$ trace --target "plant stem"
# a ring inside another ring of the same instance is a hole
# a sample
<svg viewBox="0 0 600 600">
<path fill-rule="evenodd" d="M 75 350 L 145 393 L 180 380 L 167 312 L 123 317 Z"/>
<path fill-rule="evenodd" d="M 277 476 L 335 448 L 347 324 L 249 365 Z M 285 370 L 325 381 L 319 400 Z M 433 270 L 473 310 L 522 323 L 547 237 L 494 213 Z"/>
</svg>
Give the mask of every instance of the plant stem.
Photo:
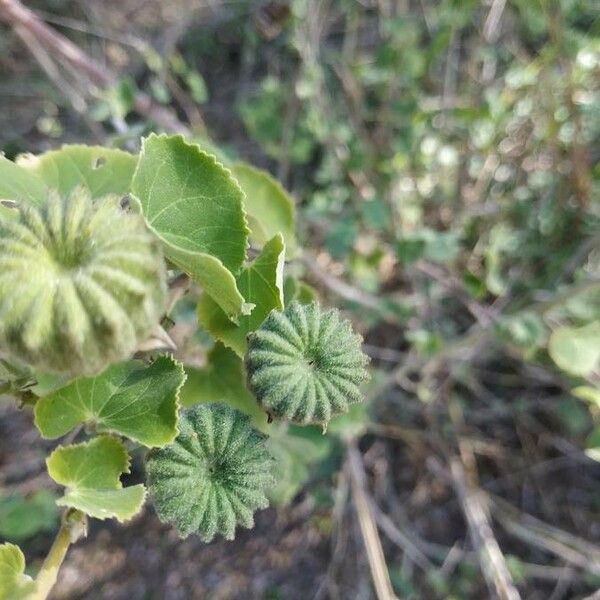
<svg viewBox="0 0 600 600">
<path fill-rule="evenodd" d="M 37 576 L 36 581 L 37 586 L 35 591 L 29 600 L 45 600 L 56 582 L 58 573 L 70 545 L 85 536 L 87 528 L 87 519 L 85 515 L 78 510 L 70 509 L 64 513 L 61 526 L 58 532 L 50 550 Z"/>
</svg>

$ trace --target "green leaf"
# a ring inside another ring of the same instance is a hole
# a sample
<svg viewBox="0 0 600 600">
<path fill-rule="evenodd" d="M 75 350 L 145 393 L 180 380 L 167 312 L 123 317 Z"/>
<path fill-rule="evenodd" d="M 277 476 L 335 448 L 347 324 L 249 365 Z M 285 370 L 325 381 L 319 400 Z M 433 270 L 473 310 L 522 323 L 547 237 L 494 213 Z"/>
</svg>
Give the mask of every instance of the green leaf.
<svg viewBox="0 0 600 600">
<path fill-rule="evenodd" d="M 231 174 L 211 156 L 203 152 L 197 145 L 187 143 L 182 136 L 151 135 L 143 141 L 141 153 L 132 184 L 132 192 L 138 198 L 150 226 L 171 245 L 188 251 L 209 254 L 219 259 L 233 273 L 238 273 L 245 257 L 248 232 L 243 208 L 244 194 Z"/>
<path fill-rule="evenodd" d="M 198 305 L 198 317 L 201 324 L 216 338 L 235 351 L 239 356 L 243 357 L 247 345 L 246 338 L 247 334 L 257 329 L 273 309 L 283 309 L 283 272 L 285 247 L 281 233 L 277 234 L 264 247 L 262 252 L 251 264 L 244 268 L 237 278 L 237 287 L 247 300 L 256 305 L 250 315 L 240 317 L 237 325 L 231 322 L 227 316 L 211 296 L 203 295 Z"/>
<path fill-rule="evenodd" d="M 119 363 L 113 365 L 95 377 L 77 379 L 65 387 L 39 400 L 35 406 L 35 422 L 43 437 L 53 439 L 64 435 L 80 423 L 93 424 L 98 432 L 110 431 L 123 435 L 148 447 L 161 446 L 171 442 L 177 436 L 177 404 L 179 391 L 185 380 L 185 375 L 182 365 L 170 357 L 161 356 L 154 363 L 147 367 L 138 361 Z"/>
<path fill-rule="evenodd" d="M 531 353 L 537 348 L 541 347 L 546 344 L 547 336 L 546 329 L 542 320 L 538 315 L 530 311 L 525 311 L 519 314 L 501 319 L 498 325 L 498 331 L 502 340 L 513 344 L 522 349 Z"/>
<path fill-rule="evenodd" d="M 229 172 L 211 156 L 201 151 L 197 145 L 187 143 L 182 136 L 153 135 L 143 140 L 142 149 L 134 176 L 131 190 L 141 209 L 149 226 L 162 241 L 166 255 L 176 266 L 190 275 L 219 305 L 229 318 L 235 318 L 240 314 L 248 314 L 250 309 L 236 287 L 233 273 L 239 272 L 245 257 L 248 233 L 243 206 L 243 193 Z"/>
<path fill-rule="evenodd" d="M 281 427 L 271 428 L 268 446 L 276 461 L 274 471 L 274 477 L 277 483 L 269 492 L 269 497 L 272 502 L 282 506 L 288 504 L 301 489 L 310 477 L 311 465 L 325 458 L 330 451 L 332 438 L 322 435 L 321 431 L 316 429 L 304 428 L 302 432 L 293 427 Z"/>
<path fill-rule="evenodd" d="M 4 156 L 0 154 L 0 200 L 12 200 L 18 202 L 25 201 L 37 206 L 42 206 L 45 201 L 47 191 L 45 185 L 36 175 L 31 173 L 26 169 L 5 158 Z M 0 206 L 0 215 L 12 216 L 16 211 Z"/>
<path fill-rule="evenodd" d="M 145 487 L 141 484 L 123 488 L 120 479 L 120 474 L 129 472 L 129 457 L 123 443 L 116 437 L 104 435 L 85 443 L 56 448 L 46 460 L 49 475 L 56 482 L 67 487 L 64 496 L 57 501 L 57 505 L 73 507 L 97 519 L 116 518 L 120 521 L 128 520 L 140 510 L 145 498 Z"/>
<path fill-rule="evenodd" d="M 93 198 L 98 198 L 110 194 L 124 195 L 128 193 L 136 163 L 136 157 L 124 151 L 97 146 L 75 145 L 66 145 L 57 150 L 50 151 L 38 156 L 26 155 L 19 157 L 18 164 L 42 180 L 47 187 L 57 189 L 61 196 L 67 196 L 76 186 L 83 186 L 89 189 Z"/>
<path fill-rule="evenodd" d="M 284 279 L 284 305 L 286 306 L 290 303 L 295 300 L 302 304 L 310 304 L 318 300 L 318 295 L 315 289 L 305 282 L 296 279 L 293 277 L 289 276 Z"/>
<path fill-rule="evenodd" d="M 0 600 L 19 600 L 24 599 L 36 591 L 36 584 L 30 577 L 24 574 L 25 568 L 25 558 L 19 547 L 9 543 L 0 545 Z"/>
<path fill-rule="evenodd" d="M 563 370 L 573 375 L 586 377 L 591 374 L 597 367 L 600 360 L 600 320 L 581 327 L 562 326 L 555 330 L 550 337 L 548 350 L 553 361 Z"/>
<path fill-rule="evenodd" d="M 208 354 L 206 366 L 200 368 L 192 367 L 186 367 L 187 379 L 181 391 L 180 398 L 182 406 L 189 406 L 199 403 L 224 402 L 252 417 L 255 425 L 263 430 L 266 424 L 266 413 L 260 409 L 255 399 L 246 387 L 243 363 L 239 356 L 234 352 L 220 343 L 216 343 Z"/>
<path fill-rule="evenodd" d="M 244 203 L 247 212 L 251 232 L 249 237 L 261 247 L 277 233 L 282 233 L 289 256 L 293 256 L 297 247 L 295 232 L 295 208 L 294 201 L 278 181 L 273 178 L 268 172 L 258 169 L 246 163 L 235 163 L 232 168 L 234 174 L 246 196 Z"/>
<path fill-rule="evenodd" d="M 17 541 L 28 539 L 41 532 L 53 531 L 57 525 L 58 517 L 55 494 L 47 490 L 39 490 L 27 497 L 18 494 L 0 498 L 0 536 L 6 539 Z"/>
</svg>

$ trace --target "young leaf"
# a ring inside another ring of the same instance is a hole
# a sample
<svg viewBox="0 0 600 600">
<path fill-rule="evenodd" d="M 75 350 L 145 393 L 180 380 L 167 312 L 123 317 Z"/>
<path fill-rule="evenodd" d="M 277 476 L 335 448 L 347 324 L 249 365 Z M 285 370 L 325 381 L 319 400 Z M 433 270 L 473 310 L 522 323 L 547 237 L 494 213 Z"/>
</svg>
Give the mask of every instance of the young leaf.
<svg viewBox="0 0 600 600">
<path fill-rule="evenodd" d="M 161 446 L 171 442 L 177 436 L 177 404 L 179 391 L 185 380 L 185 375 L 182 365 L 170 357 L 162 356 L 148 367 L 137 361 L 114 364 L 96 377 L 77 379 L 65 387 L 39 400 L 35 406 L 35 422 L 43 437 L 53 439 L 64 435 L 80 423 L 93 424 L 98 432 L 110 431 L 123 435 L 148 447 Z"/>
<path fill-rule="evenodd" d="M 578 376 L 586 376 L 590 374 L 597 368 L 600 361 L 600 320 L 578 328 L 565 326 L 557 328 L 551 335 L 548 348 L 550 356 L 559 367 L 570 374 Z"/>
<path fill-rule="evenodd" d="M 143 141 L 142 149 L 134 176 L 131 191 L 138 202 L 149 226 L 163 242 L 167 257 L 193 277 L 220 305 L 229 316 L 236 316 L 243 312 L 243 299 L 237 290 L 230 272 L 237 274 L 245 258 L 248 232 L 243 206 L 243 192 L 229 172 L 211 156 L 201 151 L 197 145 L 187 143 L 181 136 L 152 135 Z"/>
<path fill-rule="evenodd" d="M 232 168 L 234 174 L 246 196 L 244 203 L 247 212 L 251 232 L 250 236 L 253 241 L 262 246 L 277 233 L 282 233 L 288 255 L 293 256 L 297 246 L 295 234 L 295 208 L 294 201 L 278 181 L 273 178 L 268 172 L 258 169 L 245 163 L 235 163 Z"/>
<path fill-rule="evenodd" d="M 17 159 L 18 165 L 43 181 L 46 186 L 57 190 L 61 196 L 65 196 L 72 192 L 77 186 L 84 186 L 89 190 L 93 198 L 97 198 L 110 194 L 124 195 L 128 193 L 136 163 L 136 157 L 128 152 L 96 146 L 76 145 L 66 145 L 57 150 L 50 151 L 38 156 L 32 155 L 23 155 Z"/>
<path fill-rule="evenodd" d="M 16 164 L 0 154 L 0 200 L 12 200 L 16 202 L 26 201 L 35 206 L 42 206 L 45 201 L 47 191 L 43 181 L 23 167 Z M 13 211 L 5 210 L 9 215 Z"/>
<path fill-rule="evenodd" d="M 219 533 L 227 539 L 234 539 L 236 526 L 253 527 L 253 512 L 268 505 L 264 490 L 273 483 L 271 472 L 273 460 L 266 446 L 266 437 L 252 427 L 247 416 L 223 404 L 201 404 L 181 415 L 181 432 L 175 441 L 165 448 L 151 450 L 147 460 L 148 487 L 160 521 L 174 523 L 183 538 L 196 532 L 203 541 L 209 542 Z"/>
<path fill-rule="evenodd" d="M 246 337 L 248 333 L 258 328 L 272 309 L 283 310 L 283 272 L 285 248 L 282 235 L 277 233 L 264 247 L 260 255 L 237 276 L 237 286 L 246 299 L 256 306 L 250 315 L 239 317 L 239 325 L 233 324 L 211 296 L 203 295 L 198 305 L 198 317 L 201 324 L 215 337 L 234 350 L 239 356 L 243 356 L 247 347 Z"/>
<path fill-rule="evenodd" d="M 123 488 L 120 479 L 120 474 L 129 472 L 129 457 L 123 443 L 116 437 L 104 435 L 85 443 L 56 448 L 46 460 L 49 475 L 56 482 L 67 487 L 64 496 L 57 501 L 57 505 L 73 507 L 97 519 L 116 518 L 120 521 L 128 520 L 140 510 L 145 498 L 145 487 L 141 484 Z"/>
<path fill-rule="evenodd" d="M 255 426 L 264 429 L 266 422 L 266 413 L 260 409 L 255 399 L 246 387 L 244 370 L 242 361 L 238 355 L 218 341 L 208 354 L 206 366 L 200 368 L 186 367 L 187 378 L 180 394 L 180 401 L 183 406 L 191 406 L 198 403 L 223 402 L 252 417 Z"/>
<path fill-rule="evenodd" d="M 25 568 L 25 558 L 19 547 L 10 543 L 0 544 L 0 600 L 23 600 L 36 591 L 36 583 L 28 576 L 24 574 Z"/>
</svg>

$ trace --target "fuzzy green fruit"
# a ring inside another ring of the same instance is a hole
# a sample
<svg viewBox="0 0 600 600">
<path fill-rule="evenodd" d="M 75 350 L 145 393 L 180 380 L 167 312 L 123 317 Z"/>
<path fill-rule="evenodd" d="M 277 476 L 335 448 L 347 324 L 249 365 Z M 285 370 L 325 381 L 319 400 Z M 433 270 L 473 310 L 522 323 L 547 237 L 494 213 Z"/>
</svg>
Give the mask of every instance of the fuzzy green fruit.
<svg viewBox="0 0 600 600">
<path fill-rule="evenodd" d="M 290 420 L 303 424 L 314 423 L 326 424 L 333 416 L 346 412 L 350 404 L 362 401 L 362 395 L 359 386 L 369 377 L 365 367 L 369 360 L 361 351 L 362 338 L 353 332 L 350 321 L 341 319 L 337 310 L 322 311 L 316 303 L 305 305 L 293 301 L 283 312 L 273 310 L 258 330 L 249 335 L 246 362 L 249 386 L 261 406 L 273 416 Z"/>
<path fill-rule="evenodd" d="M 149 489 L 154 506 L 161 521 L 175 524 L 182 538 L 196 532 L 206 543 L 219 534 L 233 540 L 237 523 L 249 529 L 254 525 L 253 512 L 268 505 L 264 489 L 273 483 L 271 472 L 274 461 L 266 446 L 266 437 L 251 426 L 249 417 L 223 404 L 200 404 L 181 415 L 179 424 L 180 434 L 172 444 L 149 453 L 146 465 Z"/>
<path fill-rule="evenodd" d="M 140 341 L 146 338 L 161 316 L 166 296 L 165 267 L 159 243 L 146 228 L 142 216 L 121 211 L 118 197 L 111 196 L 92 202 L 88 190 L 79 187 L 66 199 L 51 191 L 46 205 L 42 210 L 27 205 L 20 208 L 16 219 L 0 218 L 0 352 L 10 359 L 17 359 L 40 371 L 80 375 L 95 374 L 111 363 L 129 357 Z"/>
</svg>

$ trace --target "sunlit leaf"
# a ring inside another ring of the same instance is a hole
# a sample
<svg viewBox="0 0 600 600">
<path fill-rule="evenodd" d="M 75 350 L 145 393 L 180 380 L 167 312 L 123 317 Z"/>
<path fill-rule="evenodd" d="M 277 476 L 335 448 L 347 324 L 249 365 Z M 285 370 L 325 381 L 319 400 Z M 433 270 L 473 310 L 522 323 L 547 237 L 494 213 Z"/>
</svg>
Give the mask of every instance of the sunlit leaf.
<svg viewBox="0 0 600 600">
<path fill-rule="evenodd" d="M 10 543 L 0 544 L 0 600 L 21 600 L 26 598 L 36 590 L 36 583 L 28 576 L 24 574 L 25 568 L 25 558 L 19 547 Z"/>
<path fill-rule="evenodd" d="M 56 482 L 67 487 L 64 496 L 57 501 L 57 505 L 73 507 L 97 519 L 116 518 L 120 521 L 128 520 L 140 510 L 145 498 L 145 488 L 141 484 L 123 488 L 120 479 L 121 474 L 129 472 L 129 456 L 123 443 L 116 437 L 105 435 L 93 439 L 89 442 L 70 446 L 58 446 L 46 460 L 49 475 Z"/>
<path fill-rule="evenodd" d="M 143 141 L 142 150 L 130 190 L 140 206 L 149 226 L 162 241 L 166 256 L 181 269 L 189 274 L 219 305 L 229 318 L 236 318 L 239 314 L 248 313 L 250 309 L 237 289 L 232 273 L 239 272 L 245 257 L 248 232 L 243 206 L 244 194 L 229 172 L 211 156 L 201 151 L 197 145 L 187 143 L 181 136 L 152 135 Z"/>
<path fill-rule="evenodd" d="M 20 166 L 9 160 L 0 154 L 0 200 L 11 200 L 17 202 L 26 201 L 34 205 L 40 206 L 44 204 L 47 191 L 43 181 L 24 167 Z M 5 214 L 9 215 L 14 211 L 1 207 L 2 211 L 0 214 Z"/>
<path fill-rule="evenodd" d="M 96 377 L 77 379 L 65 387 L 39 400 L 35 407 L 35 423 L 45 438 L 56 438 L 64 435 L 80 423 L 92 424 L 98 432 L 113 431 L 149 447 L 166 445 L 177 436 L 177 403 L 179 391 L 185 380 L 185 376 L 182 365 L 169 357 L 161 356 L 154 363 L 147 367 L 136 361 L 114 364 Z"/>
<path fill-rule="evenodd" d="M 38 156 L 32 155 L 22 155 L 18 160 L 18 164 L 42 180 L 47 187 L 57 189 L 61 195 L 66 196 L 76 187 L 82 185 L 89 189 L 93 198 L 97 198 L 110 194 L 124 195 L 128 193 L 136 163 L 136 157 L 128 152 L 96 146 L 76 145 L 66 145 L 59 149 L 47 152 Z"/>
</svg>

